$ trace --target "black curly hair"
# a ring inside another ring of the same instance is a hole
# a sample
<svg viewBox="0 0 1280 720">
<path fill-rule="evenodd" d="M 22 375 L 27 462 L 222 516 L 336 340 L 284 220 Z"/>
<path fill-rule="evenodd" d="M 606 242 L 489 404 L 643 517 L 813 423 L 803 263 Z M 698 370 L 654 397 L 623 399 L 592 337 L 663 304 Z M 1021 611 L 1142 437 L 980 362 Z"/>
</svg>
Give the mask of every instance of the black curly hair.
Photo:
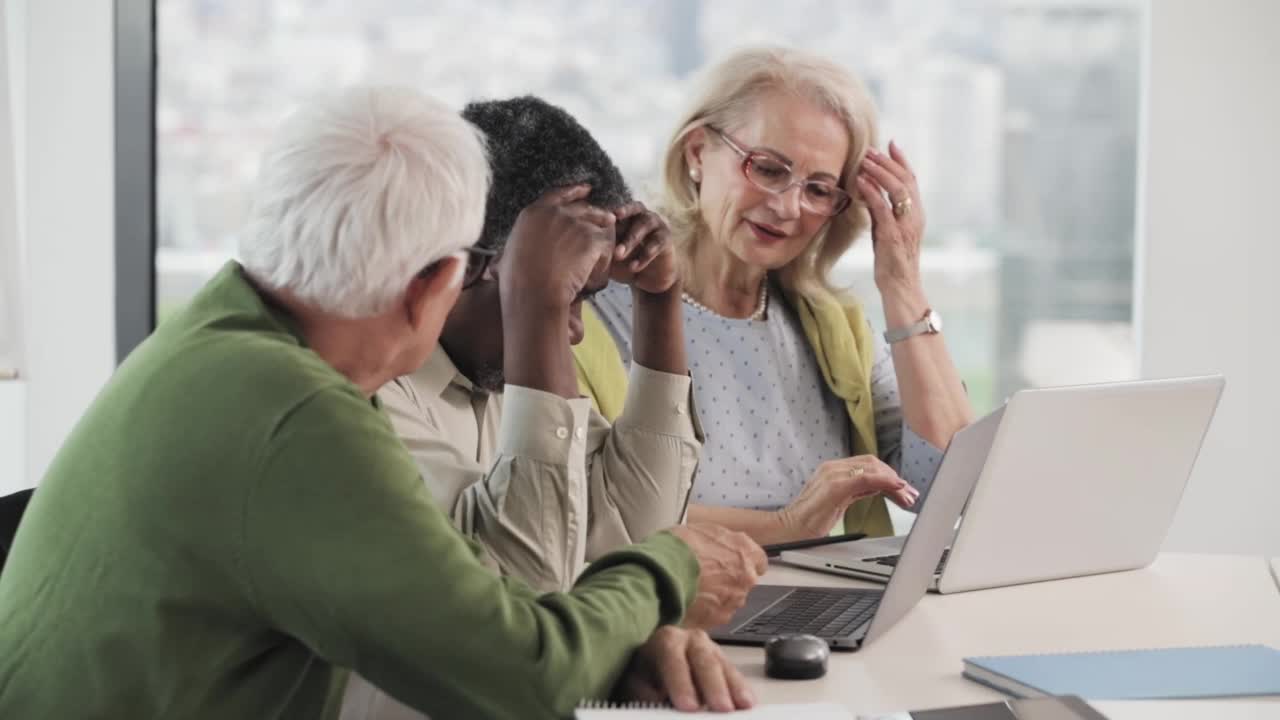
<svg viewBox="0 0 1280 720">
<path fill-rule="evenodd" d="M 586 200 L 597 207 L 613 209 L 632 201 L 632 195 L 618 168 L 586 129 L 565 110 L 535 96 L 527 95 L 509 99 L 471 102 L 461 114 L 485 134 L 493 177 L 486 204 L 484 226 L 477 247 L 499 250 L 504 246 L 520 212 L 550 189 L 587 182 L 593 187 Z"/>
</svg>

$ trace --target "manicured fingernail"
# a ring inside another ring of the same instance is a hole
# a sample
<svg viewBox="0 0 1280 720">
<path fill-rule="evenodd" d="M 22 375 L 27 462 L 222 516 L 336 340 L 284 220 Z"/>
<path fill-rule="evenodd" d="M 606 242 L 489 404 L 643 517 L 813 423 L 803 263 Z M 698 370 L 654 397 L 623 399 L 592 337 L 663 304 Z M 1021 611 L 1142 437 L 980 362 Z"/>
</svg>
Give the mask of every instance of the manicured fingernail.
<svg viewBox="0 0 1280 720">
<path fill-rule="evenodd" d="M 625 256 L 626 250 L 625 245 L 618 245 L 614 253 L 616 257 L 620 259 Z"/>
</svg>

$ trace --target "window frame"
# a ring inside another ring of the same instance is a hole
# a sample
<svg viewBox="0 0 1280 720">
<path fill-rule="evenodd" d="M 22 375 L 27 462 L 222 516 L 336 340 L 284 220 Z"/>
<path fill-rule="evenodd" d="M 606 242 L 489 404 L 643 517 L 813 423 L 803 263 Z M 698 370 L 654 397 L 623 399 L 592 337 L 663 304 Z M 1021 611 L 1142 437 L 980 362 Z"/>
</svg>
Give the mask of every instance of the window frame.
<svg viewBox="0 0 1280 720">
<path fill-rule="evenodd" d="M 153 331 L 156 320 L 156 120 L 156 9 L 154 0 L 116 0 L 114 12 L 115 96 L 115 289 L 116 359 L 118 364 Z"/>
</svg>

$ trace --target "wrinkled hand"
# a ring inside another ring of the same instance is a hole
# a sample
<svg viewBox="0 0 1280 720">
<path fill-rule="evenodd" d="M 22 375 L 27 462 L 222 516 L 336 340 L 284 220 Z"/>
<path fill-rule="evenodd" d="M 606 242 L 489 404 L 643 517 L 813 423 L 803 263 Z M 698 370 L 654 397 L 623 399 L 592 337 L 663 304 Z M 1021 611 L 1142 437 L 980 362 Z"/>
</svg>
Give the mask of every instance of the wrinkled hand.
<svg viewBox="0 0 1280 720">
<path fill-rule="evenodd" d="M 665 293 L 676 285 L 679 277 L 674 247 L 667 224 L 660 215 L 649 210 L 640 202 L 631 202 L 614 211 L 617 220 L 618 241 L 612 260 L 611 279 L 629 285 L 638 290 L 653 294 Z"/>
<path fill-rule="evenodd" d="M 720 648 L 702 630 L 690 630 L 667 625 L 659 628 L 642 647 L 637 650 L 619 684 L 617 694 L 625 700 L 656 703 L 669 702 L 681 711 L 694 711 L 704 707 L 714 711 L 726 712 L 751 707 L 756 701 L 741 672 L 727 660 Z"/>
<path fill-rule="evenodd" d="M 868 150 L 855 181 L 859 196 L 868 207 L 872 224 L 875 282 L 882 292 L 899 287 L 916 288 L 920 283 L 920 253 L 925 224 L 925 215 L 916 176 L 903 151 L 891 140 L 888 155 L 873 148 Z M 909 204 L 904 212 L 895 215 L 894 206 L 905 201 Z"/>
<path fill-rule="evenodd" d="M 710 524 L 693 524 L 672 528 L 671 532 L 687 544 L 699 561 L 700 569 L 696 598 L 685 614 L 684 626 L 696 628 L 709 628 L 725 623 L 744 604 L 747 594 L 767 568 L 767 558 L 762 548 L 745 534 Z"/>
<path fill-rule="evenodd" d="M 896 504 L 905 509 L 912 507 L 918 497 L 918 492 L 907 484 L 892 468 L 872 454 L 824 462 L 806 484 L 799 496 L 789 505 L 778 512 L 778 518 L 785 530 L 789 540 L 800 540 L 826 536 L 854 501 L 882 492 Z"/>
<path fill-rule="evenodd" d="M 504 308 L 524 307 L 536 311 L 566 309 L 581 293 L 593 276 L 599 275 L 602 281 L 613 248 L 616 219 L 613 213 L 588 205 L 585 199 L 592 188 L 586 184 L 550 190 L 520 212 L 498 264 L 499 286 Z"/>
</svg>

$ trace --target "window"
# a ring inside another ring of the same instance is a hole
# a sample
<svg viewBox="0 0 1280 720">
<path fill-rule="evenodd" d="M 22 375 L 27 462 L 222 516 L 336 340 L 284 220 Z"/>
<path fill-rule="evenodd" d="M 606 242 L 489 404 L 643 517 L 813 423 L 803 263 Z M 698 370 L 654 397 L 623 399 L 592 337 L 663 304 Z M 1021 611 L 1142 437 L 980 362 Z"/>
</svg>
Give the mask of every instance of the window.
<svg viewBox="0 0 1280 720">
<path fill-rule="evenodd" d="M 567 108 L 594 132 L 641 194 L 653 187 L 660 155 L 695 71 L 739 44 L 770 42 L 801 46 L 826 54 L 863 75 L 881 107 L 883 132 L 904 146 L 921 176 L 930 223 L 923 262 L 930 301 L 946 318 L 948 340 L 978 411 L 988 410 L 1017 388 L 1129 377 L 1135 373 L 1132 294 L 1139 83 L 1145 3 L 1130 1 L 887 0 L 766 2 L 762 0 L 656 0 L 608 3 L 495 0 L 365 0 L 279 0 L 269 3 L 228 0 L 163 0 L 158 4 L 158 314 L 162 317 L 192 294 L 234 252 L 236 235 L 246 214 L 259 153 L 273 128 L 300 99 L 336 85 L 366 80 L 412 84 L 459 106 L 471 98 L 536 93 Z M 882 322 L 871 274 L 871 245 L 864 237 L 838 267 L 838 280 L 862 297 L 874 321 Z"/>
</svg>

